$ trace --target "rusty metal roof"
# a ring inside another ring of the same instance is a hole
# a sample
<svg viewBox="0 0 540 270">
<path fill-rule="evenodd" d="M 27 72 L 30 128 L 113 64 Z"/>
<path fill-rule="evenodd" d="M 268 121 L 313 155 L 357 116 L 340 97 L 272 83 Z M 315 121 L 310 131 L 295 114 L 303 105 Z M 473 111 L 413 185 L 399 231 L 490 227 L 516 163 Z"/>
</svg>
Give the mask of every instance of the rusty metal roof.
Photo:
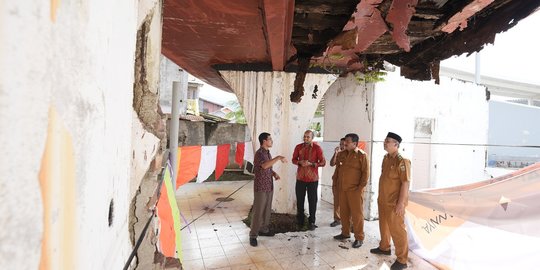
<svg viewBox="0 0 540 270">
<path fill-rule="evenodd" d="M 481 50 L 485 44 L 494 42 L 495 35 L 512 27 L 520 20 L 534 12 L 540 5 L 540 0 L 529 1 L 519 0 L 302 0 L 186 0 L 182 1 L 164 0 L 163 39 L 163 53 L 177 64 L 208 83 L 225 90 L 231 90 L 217 70 L 267 71 L 316 72 L 327 72 L 340 73 L 362 71 L 368 66 L 380 67 L 383 60 L 401 67 L 401 74 L 409 79 L 422 80 L 438 79 L 439 61 L 452 56 Z"/>
</svg>

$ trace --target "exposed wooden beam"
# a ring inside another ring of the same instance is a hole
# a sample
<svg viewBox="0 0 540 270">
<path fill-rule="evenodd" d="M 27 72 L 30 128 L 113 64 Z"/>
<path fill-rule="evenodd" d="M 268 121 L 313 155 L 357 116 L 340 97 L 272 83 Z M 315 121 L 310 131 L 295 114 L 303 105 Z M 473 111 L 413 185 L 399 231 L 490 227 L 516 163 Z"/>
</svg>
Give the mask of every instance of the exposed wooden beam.
<svg viewBox="0 0 540 270">
<path fill-rule="evenodd" d="M 279 71 L 283 70 L 288 57 L 288 52 L 291 42 L 292 29 L 294 13 L 294 0 L 263 0 L 264 5 L 265 27 L 267 42 L 273 69 Z"/>
</svg>

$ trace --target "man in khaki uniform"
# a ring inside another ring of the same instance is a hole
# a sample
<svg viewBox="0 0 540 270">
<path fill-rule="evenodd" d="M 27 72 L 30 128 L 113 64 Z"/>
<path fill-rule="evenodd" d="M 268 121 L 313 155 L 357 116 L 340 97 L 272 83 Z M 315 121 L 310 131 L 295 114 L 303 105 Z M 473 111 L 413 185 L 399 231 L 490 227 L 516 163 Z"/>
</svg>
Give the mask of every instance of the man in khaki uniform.
<svg viewBox="0 0 540 270">
<path fill-rule="evenodd" d="M 334 173 L 332 177 L 333 183 L 332 181 L 332 186 L 334 213 L 334 220 L 330 225 L 332 228 L 341 224 L 339 201 L 339 184 L 337 180 L 337 175 L 335 170 Z M 339 146 L 335 148 L 335 151 L 333 156 L 330 162 L 330 166 L 333 167 L 336 165 L 337 161 L 337 155 L 342 151 L 345 149 L 345 138 L 341 138 Z"/>
<path fill-rule="evenodd" d="M 345 150 L 338 153 L 336 164 L 336 173 L 340 192 L 339 196 L 340 204 L 340 213 L 342 224 L 342 232 L 333 238 L 337 240 L 342 240 L 350 238 L 350 225 L 352 217 L 355 240 L 352 245 L 353 248 L 358 248 L 362 245 L 364 238 L 364 233 L 363 226 L 364 222 L 363 209 L 363 192 L 369 177 L 369 163 L 366 152 L 358 148 L 358 144 L 359 138 L 357 134 L 352 133 L 345 136 Z"/>
<path fill-rule="evenodd" d="M 384 142 L 384 148 L 387 153 L 383 159 L 382 168 L 382 173 L 379 182 L 379 194 L 378 198 L 379 220 L 379 224 L 381 239 L 378 247 L 370 250 L 371 253 L 385 255 L 391 255 L 390 241 L 393 240 L 397 259 L 391 267 L 392 270 L 404 269 L 407 268 L 408 250 L 408 241 L 404 221 L 405 208 L 407 205 L 410 180 L 410 170 L 411 164 L 410 160 L 403 158 L 398 152 L 400 144 L 402 140 L 400 136 L 394 133 L 389 132 Z"/>
</svg>

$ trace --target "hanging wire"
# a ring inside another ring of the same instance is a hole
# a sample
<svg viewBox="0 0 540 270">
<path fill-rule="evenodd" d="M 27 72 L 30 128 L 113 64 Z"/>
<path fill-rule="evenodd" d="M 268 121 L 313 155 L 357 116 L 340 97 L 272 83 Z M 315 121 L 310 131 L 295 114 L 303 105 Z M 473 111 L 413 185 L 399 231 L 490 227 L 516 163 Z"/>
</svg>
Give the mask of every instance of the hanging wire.
<svg viewBox="0 0 540 270">
<path fill-rule="evenodd" d="M 504 147 L 525 148 L 540 148 L 540 145 L 530 145 L 508 144 L 481 144 L 461 143 L 457 143 L 435 142 L 412 142 L 404 141 L 400 143 L 401 145 L 406 144 L 410 144 L 417 145 L 415 144 L 426 145 L 438 145 L 459 146 L 470 146 L 491 147 Z M 370 142 L 377 143 L 384 143 L 384 141 L 376 140 L 369 140 L 363 142 L 370 143 Z M 324 141 L 322 142 L 329 143 L 339 143 L 339 141 Z"/>
<path fill-rule="evenodd" d="M 132 261 L 136 255 L 140 246 L 146 235 L 151 222 L 156 215 L 156 207 L 161 195 L 161 188 L 163 184 L 166 169 L 170 168 L 169 158 L 168 157 L 163 165 L 162 163 L 162 167 L 159 178 L 160 179 L 157 188 L 155 192 L 157 200 L 151 209 L 151 214 L 146 223 L 141 233 L 138 238 L 136 243 L 125 264 L 123 269 L 125 270 L 129 269 Z M 165 153 L 164 157 L 165 156 L 169 156 L 169 153 Z"/>
</svg>

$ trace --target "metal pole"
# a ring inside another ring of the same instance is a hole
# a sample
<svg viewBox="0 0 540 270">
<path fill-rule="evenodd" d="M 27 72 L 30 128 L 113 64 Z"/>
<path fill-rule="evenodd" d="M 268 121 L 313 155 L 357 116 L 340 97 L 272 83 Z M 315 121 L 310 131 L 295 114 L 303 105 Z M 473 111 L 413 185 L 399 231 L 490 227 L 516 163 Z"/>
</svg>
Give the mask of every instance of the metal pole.
<svg viewBox="0 0 540 270">
<path fill-rule="evenodd" d="M 475 82 L 476 84 L 480 84 L 481 83 L 480 66 L 480 54 L 481 53 L 477 52 L 475 54 Z"/>
<path fill-rule="evenodd" d="M 173 187 L 176 187 L 176 183 L 178 163 L 177 157 L 178 153 L 178 148 L 179 126 L 180 104 L 181 101 L 180 98 L 181 97 L 180 92 L 182 87 L 181 82 L 175 81 L 173 82 L 172 91 L 171 114 L 169 137 L 169 141 L 170 157 L 172 169 L 172 177 Z"/>
<path fill-rule="evenodd" d="M 370 164 L 370 171 L 374 171 L 373 164 L 373 159 L 374 141 L 375 113 L 374 115 L 375 109 L 376 94 L 375 87 L 374 83 L 372 90 L 372 98 L 371 102 L 372 106 L 371 111 L 372 118 L 371 116 L 370 135 L 370 147 L 368 155 Z M 374 206 L 372 202 L 371 197 L 375 197 L 375 193 L 373 190 L 373 179 L 370 173 L 368 181 L 368 190 L 369 188 L 367 207 L 367 216 L 368 220 L 375 220 L 375 217 L 371 213 L 371 211 Z"/>
</svg>

